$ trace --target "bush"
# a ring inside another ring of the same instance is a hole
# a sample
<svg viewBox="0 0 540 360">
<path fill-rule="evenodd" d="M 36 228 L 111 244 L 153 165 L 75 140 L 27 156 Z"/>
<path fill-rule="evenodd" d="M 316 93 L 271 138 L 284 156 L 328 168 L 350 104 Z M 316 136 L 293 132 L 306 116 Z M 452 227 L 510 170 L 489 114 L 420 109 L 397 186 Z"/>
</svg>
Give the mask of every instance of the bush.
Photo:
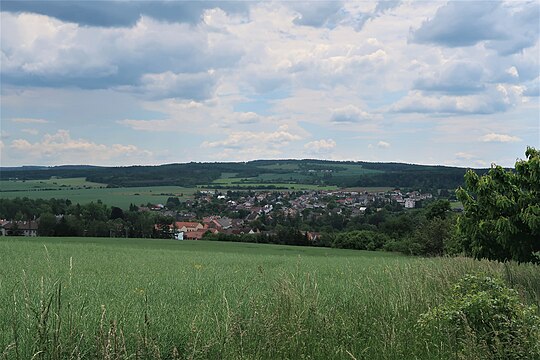
<svg viewBox="0 0 540 360">
<path fill-rule="evenodd" d="M 540 319 L 536 314 L 536 310 L 534 306 L 527 307 L 520 302 L 517 291 L 506 287 L 502 281 L 494 278 L 472 276 L 468 275 L 455 285 L 450 299 L 443 305 L 436 307 L 422 315 L 418 323 L 421 329 L 433 336 L 437 333 L 455 340 L 463 358 L 476 358 L 481 354 L 485 354 L 487 359 L 540 359 Z"/>
<path fill-rule="evenodd" d="M 362 250 L 368 250 L 372 251 L 381 249 L 390 239 L 387 235 L 380 233 L 372 231 L 364 230 L 358 230 L 356 231 L 342 233 L 334 237 L 332 244 L 333 247 L 340 248 Z"/>
<path fill-rule="evenodd" d="M 455 222 L 453 218 L 444 219 L 440 217 L 434 217 L 430 220 L 427 220 L 420 224 L 416 228 L 412 233 L 408 235 L 388 243 L 384 246 L 385 250 L 401 252 L 408 255 L 435 256 L 440 256 L 446 253 L 453 254 L 457 253 L 454 237 L 455 237 Z"/>
</svg>

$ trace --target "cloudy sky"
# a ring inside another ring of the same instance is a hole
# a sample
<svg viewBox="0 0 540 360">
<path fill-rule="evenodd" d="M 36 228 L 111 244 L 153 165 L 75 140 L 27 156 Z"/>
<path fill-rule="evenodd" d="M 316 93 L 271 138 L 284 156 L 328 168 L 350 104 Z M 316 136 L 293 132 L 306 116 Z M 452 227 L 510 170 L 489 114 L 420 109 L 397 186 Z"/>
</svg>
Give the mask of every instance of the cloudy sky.
<svg viewBox="0 0 540 360">
<path fill-rule="evenodd" d="M 1 1 L 1 166 L 77 164 L 118 165 L 203 161 L 240 161 L 256 159 L 305 158 L 401 162 L 481 167 L 493 162 L 511 167 L 517 158 L 522 158 L 527 145 L 540 147 L 539 48 L 540 4 L 537 0 L 500 2 L 475 1 L 283 2 L 249 2 L 35 1 Z"/>
</svg>

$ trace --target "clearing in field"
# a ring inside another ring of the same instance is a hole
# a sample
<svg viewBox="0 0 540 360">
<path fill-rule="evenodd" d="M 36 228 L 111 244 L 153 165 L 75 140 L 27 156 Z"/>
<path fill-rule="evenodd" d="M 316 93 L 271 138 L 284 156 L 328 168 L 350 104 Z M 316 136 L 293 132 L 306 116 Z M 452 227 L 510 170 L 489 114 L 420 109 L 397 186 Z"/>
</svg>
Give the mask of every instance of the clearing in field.
<svg viewBox="0 0 540 360">
<path fill-rule="evenodd" d="M 469 273 L 481 273 L 509 279 L 529 304 L 540 304 L 538 267 L 530 265 L 510 265 L 460 258 L 413 258 L 387 253 L 255 244 L 160 240 L 69 238 L 0 238 L 0 304 L 0 349 L 8 359 L 15 358 L 28 359 L 40 351 L 54 358 L 78 357 L 89 359 L 121 358 L 162 359 L 241 359 L 352 359 L 454 359 L 456 354 L 455 343 L 444 333 L 422 334 L 416 325 L 420 315 L 444 300 L 456 280 Z"/>
</svg>

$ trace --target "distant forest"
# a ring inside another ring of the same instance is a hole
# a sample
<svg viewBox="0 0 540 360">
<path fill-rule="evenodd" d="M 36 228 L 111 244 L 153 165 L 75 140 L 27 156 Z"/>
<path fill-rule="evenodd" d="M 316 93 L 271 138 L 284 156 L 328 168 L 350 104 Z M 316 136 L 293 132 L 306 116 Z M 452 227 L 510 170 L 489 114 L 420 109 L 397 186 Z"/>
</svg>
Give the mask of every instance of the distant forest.
<svg viewBox="0 0 540 360">
<path fill-rule="evenodd" d="M 227 174 L 231 179 L 247 183 L 268 184 L 284 182 L 290 183 L 324 185 L 334 185 L 340 187 L 396 187 L 426 189 L 453 189 L 463 184 L 463 178 L 467 169 L 463 168 L 442 166 L 431 166 L 397 163 L 341 162 L 318 160 L 259 160 L 248 162 L 226 163 L 197 163 L 171 164 L 155 166 L 104 167 L 86 166 L 22 167 L 1 168 L 0 179 L 39 180 L 48 179 L 52 176 L 65 178 L 78 177 L 86 177 L 88 181 L 106 184 L 111 187 L 125 187 L 169 185 L 186 187 L 211 183 Z M 474 169 L 479 174 L 487 173 L 487 169 Z"/>
</svg>

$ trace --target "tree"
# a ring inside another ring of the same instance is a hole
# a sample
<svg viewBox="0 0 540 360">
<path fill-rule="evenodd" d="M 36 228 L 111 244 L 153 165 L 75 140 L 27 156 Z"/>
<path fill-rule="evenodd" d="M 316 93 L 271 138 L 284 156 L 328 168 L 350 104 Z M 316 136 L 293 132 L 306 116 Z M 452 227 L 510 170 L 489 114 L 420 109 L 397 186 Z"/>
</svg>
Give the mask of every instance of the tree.
<svg viewBox="0 0 540 360">
<path fill-rule="evenodd" d="M 410 254 L 416 255 L 439 256 L 443 255 L 447 243 L 452 237 L 452 230 L 454 226 L 454 222 L 450 219 L 446 219 L 442 217 L 434 217 L 427 221 L 416 229 L 407 241 L 406 240 Z"/>
<path fill-rule="evenodd" d="M 39 219 L 38 228 L 38 234 L 41 236 L 50 236 L 54 235 L 56 224 L 56 218 L 53 214 L 49 213 L 42 213 Z"/>
<path fill-rule="evenodd" d="M 431 220 L 435 218 L 439 218 L 444 220 L 446 217 L 447 213 L 451 211 L 451 206 L 449 201 L 447 200 L 436 200 L 428 206 L 426 214 L 426 219 Z"/>
<path fill-rule="evenodd" d="M 466 189 L 458 188 L 457 193 L 458 199 L 463 203 L 464 212 L 460 217 L 458 222 L 459 230 L 463 237 L 462 245 L 465 252 L 478 258 L 487 258 L 501 261 L 514 260 L 520 262 L 540 262 L 538 255 L 540 251 L 540 151 L 530 147 L 526 151 L 527 160 L 517 160 L 514 171 L 508 171 L 501 167 L 493 165 L 487 174 L 480 177 L 470 169 L 465 176 Z"/>
<path fill-rule="evenodd" d="M 178 197 L 170 197 L 167 199 L 166 206 L 167 208 L 172 209 L 176 208 L 176 207 L 180 206 L 180 201 Z"/>
<path fill-rule="evenodd" d="M 110 220 L 121 219 L 123 220 L 124 218 L 124 213 L 122 209 L 117 207 L 114 207 L 114 205 L 111 209 Z"/>
</svg>

